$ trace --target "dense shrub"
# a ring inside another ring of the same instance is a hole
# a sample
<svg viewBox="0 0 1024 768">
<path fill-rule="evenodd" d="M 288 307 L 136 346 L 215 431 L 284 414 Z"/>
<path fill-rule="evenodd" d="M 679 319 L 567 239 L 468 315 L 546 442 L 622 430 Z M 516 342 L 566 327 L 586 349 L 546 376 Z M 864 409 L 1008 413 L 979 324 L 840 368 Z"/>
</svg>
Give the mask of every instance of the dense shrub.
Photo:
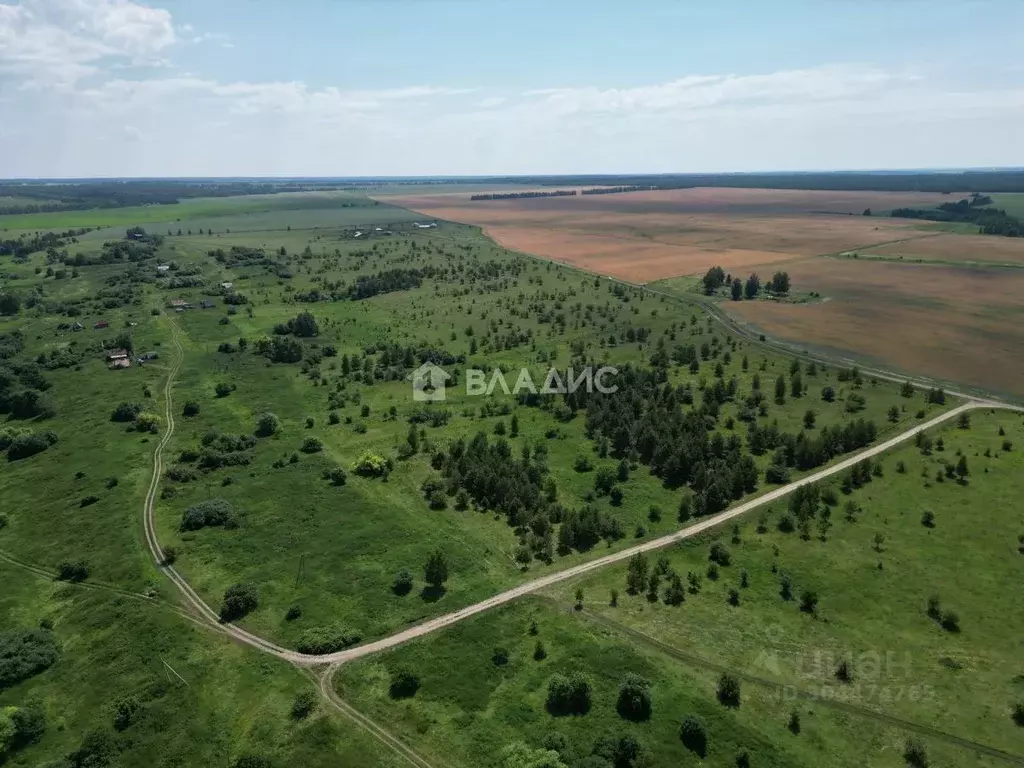
<svg viewBox="0 0 1024 768">
<path fill-rule="evenodd" d="M 388 470 L 387 461 L 383 456 L 367 451 L 361 454 L 353 466 L 353 470 L 357 475 L 373 477 L 383 475 Z"/>
<path fill-rule="evenodd" d="M 186 483 L 198 479 L 198 475 L 195 471 L 188 467 L 175 465 L 168 468 L 165 472 L 165 477 L 169 480 L 176 482 Z"/>
<path fill-rule="evenodd" d="M 87 562 L 83 560 L 74 561 L 64 560 L 58 565 L 58 580 L 74 582 L 80 582 L 85 580 L 89 574 L 89 566 Z"/>
<path fill-rule="evenodd" d="M 723 705 L 731 707 L 739 707 L 740 703 L 740 684 L 738 679 L 732 675 L 724 673 L 719 677 L 717 689 L 717 698 Z"/>
<path fill-rule="evenodd" d="M 127 423 L 134 422 L 144 408 L 140 403 L 134 403 L 122 402 L 116 406 L 111 415 L 111 421 L 118 422 L 123 422 Z"/>
<path fill-rule="evenodd" d="M 218 526 L 233 527 L 236 523 L 236 517 L 232 505 L 224 499 L 210 499 L 193 504 L 184 512 L 180 526 L 183 531 L 197 530 L 206 527 L 214 527 Z"/>
<path fill-rule="evenodd" d="M 296 720 L 304 720 L 315 710 L 317 703 L 317 698 L 315 692 L 306 690 L 299 693 L 293 703 L 291 710 L 291 717 Z"/>
<path fill-rule="evenodd" d="M 652 710 L 651 690 L 651 684 L 649 680 L 637 674 L 627 673 L 620 686 L 617 704 L 617 711 L 623 718 L 636 721 L 646 720 L 650 718 Z"/>
<path fill-rule="evenodd" d="M 136 418 L 134 422 L 134 427 L 137 431 L 142 432 L 157 433 L 159 429 L 160 419 L 156 414 L 148 412 L 142 412 Z"/>
<path fill-rule="evenodd" d="M 392 677 L 389 687 L 389 696 L 394 699 L 407 698 L 414 696 L 420 686 L 420 682 L 418 677 L 408 669 L 402 668 L 397 671 Z"/>
<path fill-rule="evenodd" d="M 904 759 L 910 768 L 928 768 L 929 762 L 926 751 L 921 742 L 913 738 L 907 741 L 904 750 Z"/>
<path fill-rule="evenodd" d="M 44 451 L 58 441 L 57 435 L 50 430 L 40 434 L 24 433 L 17 436 L 11 441 L 7 450 L 8 461 L 14 461 L 27 458 Z"/>
<path fill-rule="evenodd" d="M 316 453 L 323 450 L 323 443 L 318 438 L 312 437 L 306 437 L 302 443 L 301 450 L 306 453 Z"/>
<path fill-rule="evenodd" d="M 228 622 L 233 621 L 243 617 L 258 608 L 258 589 L 254 583 L 238 583 L 229 587 L 225 592 L 220 612 L 221 621 Z"/>
<path fill-rule="evenodd" d="M 347 474 L 342 467 L 338 466 L 324 473 L 325 479 L 329 480 L 334 486 L 342 486 L 346 484 L 347 480 Z"/>
<path fill-rule="evenodd" d="M 55 637 L 51 631 L 44 629 L 24 629 L 22 630 L 7 630 L 0 632 L 0 690 L 10 687 L 47 669 L 58 659 L 58 647 Z"/>
<path fill-rule="evenodd" d="M 361 637 L 358 632 L 337 625 L 326 627 L 317 627 L 306 630 L 299 639 L 297 648 L 301 653 L 319 655 L 333 653 L 354 645 L 360 641 Z"/>
<path fill-rule="evenodd" d="M 263 412 L 257 419 L 256 430 L 256 434 L 261 437 L 267 437 L 277 433 L 281 427 L 279 418 L 273 412 Z"/>
<path fill-rule="evenodd" d="M 589 711 L 591 704 L 591 688 L 589 680 L 581 673 L 575 672 L 568 675 L 556 674 L 549 679 L 546 705 L 549 712 L 554 715 L 583 715 Z"/>
<path fill-rule="evenodd" d="M 413 587 L 413 576 L 409 571 L 404 569 L 398 573 L 393 583 L 392 590 L 397 596 L 403 596 L 409 593 Z"/>
<path fill-rule="evenodd" d="M 688 715 L 682 722 L 680 729 L 680 737 L 685 747 L 703 758 L 706 754 L 707 748 L 707 737 L 706 728 L 702 719 L 693 715 Z"/>
<path fill-rule="evenodd" d="M 731 562 L 731 555 L 727 548 L 720 542 L 716 542 L 711 545 L 709 556 L 709 560 L 722 566 L 729 566 Z"/>
</svg>

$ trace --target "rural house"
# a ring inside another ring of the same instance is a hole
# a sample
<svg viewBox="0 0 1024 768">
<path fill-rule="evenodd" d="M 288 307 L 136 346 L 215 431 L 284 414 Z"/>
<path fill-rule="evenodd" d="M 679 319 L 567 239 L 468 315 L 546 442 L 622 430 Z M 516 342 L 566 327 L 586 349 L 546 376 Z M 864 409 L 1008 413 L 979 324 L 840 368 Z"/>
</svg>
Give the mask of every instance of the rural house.
<svg viewBox="0 0 1024 768">
<path fill-rule="evenodd" d="M 106 351 L 106 358 L 111 369 L 124 368 L 128 368 L 131 364 L 129 355 L 126 349 L 119 348 L 115 348 Z"/>
</svg>

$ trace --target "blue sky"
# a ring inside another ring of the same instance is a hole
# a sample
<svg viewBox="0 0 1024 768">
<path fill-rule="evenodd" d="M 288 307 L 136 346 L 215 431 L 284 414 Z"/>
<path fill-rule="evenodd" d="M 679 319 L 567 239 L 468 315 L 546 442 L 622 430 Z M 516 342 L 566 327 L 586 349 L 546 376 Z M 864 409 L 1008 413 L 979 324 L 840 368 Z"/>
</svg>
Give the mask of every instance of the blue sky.
<svg viewBox="0 0 1024 768">
<path fill-rule="evenodd" d="M 1017 54 L 1024 2 L 991 0 L 758 2 L 461 0 L 0 0 L 0 176 L 269 175 L 386 175 L 736 171 L 1024 165 L 1024 146 L 1016 137 L 1024 123 L 1024 64 Z"/>
</svg>

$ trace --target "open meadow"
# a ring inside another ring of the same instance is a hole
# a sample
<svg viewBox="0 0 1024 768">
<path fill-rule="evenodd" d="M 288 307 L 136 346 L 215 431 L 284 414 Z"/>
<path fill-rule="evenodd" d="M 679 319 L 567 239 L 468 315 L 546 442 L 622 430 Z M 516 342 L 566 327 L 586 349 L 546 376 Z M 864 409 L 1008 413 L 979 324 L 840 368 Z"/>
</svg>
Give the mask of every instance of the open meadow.
<svg viewBox="0 0 1024 768">
<path fill-rule="evenodd" d="M 1021 518 L 1013 501 L 1021 491 L 1023 426 L 1020 415 L 976 412 L 966 421 L 932 432 L 920 446 L 906 445 L 874 461 L 865 480 L 828 482 L 728 528 L 549 589 L 543 594 L 386 654 L 340 668 L 336 689 L 365 711 L 388 721 L 422 750 L 460 766 L 501 765 L 493 756 L 521 741 L 531 750 L 556 749 L 566 765 L 588 754 L 624 749 L 654 755 L 654 764 L 734 766 L 745 751 L 752 765 L 906 766 L 907 740 L 918 739 L 931 766 L 1006 765 L 1024 750 L 1024 734 L 1012 717 L 1024 685 L 1014 666 L 1021 653 Z M 566 713 L 551 706 L 551 689 L 559 676 L 582 675 L 590 686 L 585 705 Z M 704 749 L 688 745 L 680 726 L 691 715 L 703 721 Z M 963 456 L 970 472 L 961 483 L 947 473 Z M 624 710 L 623 688 L 638 674 L 625 703 L 646 702 L 645 707 Z M 722 694 L 722 675 L 735 682 L 735 697 Z M 1002 757 L 971 747 L 969 741 L 990 746 Z"/>
<path fill-rule="evenodd" d="M 138 765 L 244 765 L 243 760 L 268 759 L 275 765 L 331 766 L 358 765 L 393 768 L 406 764 L 349 721 L 334 717 L 320 704 L 302 717 L 294 717 L 292 708 L 312 694 L 312 683 L 296 669 L 193 625 L 165 601 L 141 601 L 137 595 L 42 578 L 0 560 L 0 628 L 5 664 L 0 682 L 0 713 L 20 712 L 21 732 L 12 744 L 0 742 L 0 758 L 5 766 Z M 13 637 L 24 638 L 38 666 L 29 673 L 19 669 L 11 651 Z"/>
</svg>

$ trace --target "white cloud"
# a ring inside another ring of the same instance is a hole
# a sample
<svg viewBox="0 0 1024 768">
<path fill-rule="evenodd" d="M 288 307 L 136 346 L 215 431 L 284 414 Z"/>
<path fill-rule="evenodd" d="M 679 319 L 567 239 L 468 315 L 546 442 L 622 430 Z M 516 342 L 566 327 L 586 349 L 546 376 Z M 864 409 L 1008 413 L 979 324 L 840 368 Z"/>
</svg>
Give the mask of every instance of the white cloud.
<svg viewBox="0 0 1024 768">
<path fill-rule="evenodd" d="M 128 59 L 136 63 L 148 63 L 159 60 L 159 54 L 177 41 L 170 12 L 125 0 L 22 0 L 15 5 L 0 3 L 0 71 L 20 78 L 23 85 L 38 86 L 69 86 L 98 71 L 101 62 L 111 59 Z"/>
</svg>

